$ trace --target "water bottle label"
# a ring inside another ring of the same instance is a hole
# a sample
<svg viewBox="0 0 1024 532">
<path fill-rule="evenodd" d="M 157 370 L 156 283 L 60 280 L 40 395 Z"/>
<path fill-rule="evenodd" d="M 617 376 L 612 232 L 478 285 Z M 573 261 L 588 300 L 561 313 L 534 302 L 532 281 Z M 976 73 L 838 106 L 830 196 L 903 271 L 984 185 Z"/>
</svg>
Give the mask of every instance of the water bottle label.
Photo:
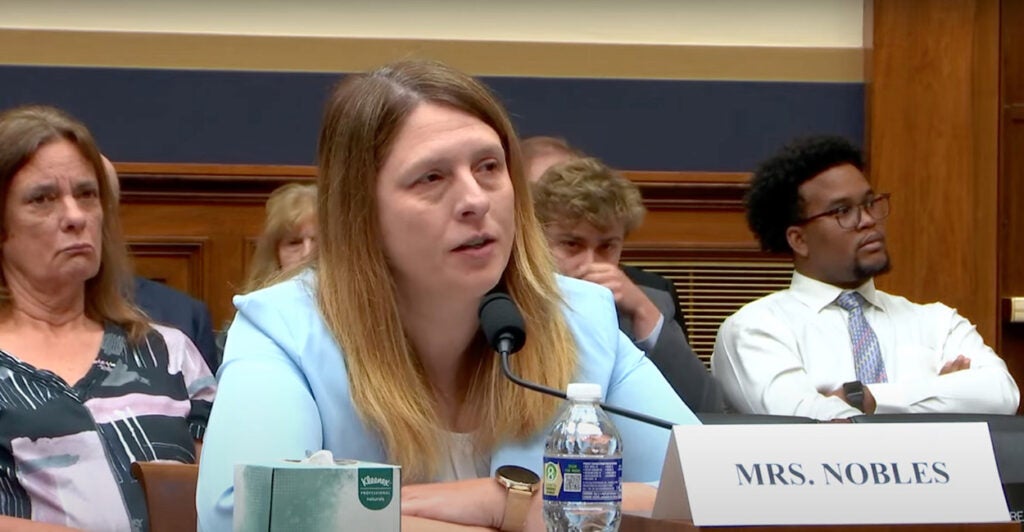
<svg viewBox="0 0 1024 532">
<path fill-rule="evenodd" d="M 543 475 L 543 500 L 565 502 L 616 502 L 621 501 L 622 458 L 594 458 L 572 457 L 561 458 L 545 457 Z"/>
</svg>

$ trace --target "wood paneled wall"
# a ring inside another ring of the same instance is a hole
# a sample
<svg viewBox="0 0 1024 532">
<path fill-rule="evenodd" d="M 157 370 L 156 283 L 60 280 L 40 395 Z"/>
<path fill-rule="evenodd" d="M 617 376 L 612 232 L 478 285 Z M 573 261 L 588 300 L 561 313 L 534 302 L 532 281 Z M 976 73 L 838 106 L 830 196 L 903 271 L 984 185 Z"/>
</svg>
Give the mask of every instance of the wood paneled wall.
<svg viewBox="0 0 1024 532">
<path fill-rule="evenodd" d="M 747 189 L 750 175 L 745 173 L 687 172 L 635 172 L 625 171 L 626 175 L 640 187 L 648 213 L 642 225 L 629 236 L 627 255 L 633 250 L 644 248 L 663 248 L 675 250 L 742 250 L 753 253 L 759 248 L 756 240 L 746 224 L 742 199 Z"/>
<path fill-rule="evenodd" d="M 999 0 L 878 0 L 866 3 L 873 49 L 868 67 L 867 143 L 870 176 L 877 190 L 893 192 L 893 209 L 888 224 L 889 248 L 893 264 L 892 272 L 878 279 L 878 286 L 916 301 L 943 301 L 973 321 L 989 345 L 997 345 L 998 307 L 997 264 L 999 121 Z"/>
<path fill-rule="evenodd" d="M 218 328 L 233 316 L 232 298 L 244 281 L 255 238 L 262 229 L 265 201 L 272 190 L 290 181 L 311 181 L 315 171 L 310 167 L 142 164 L 138 163 L 115 163 L 121 178 L 122 193 L 121 212 L 123 227 L 139 274 L 165 282 L 206 302 Z M 627 173 L 639 184 L 649 212 L 645 224 L 630 237 L 623 259 L 673 262 L 702 259 L 759 260 L 764 258 L 743 218 L 742 196 L 746 188 L 747 174 L 666 172 Z"/>
<path fill-rule="evenodd" d="M 915 0 L 876 0 L 866 2 L 867 40 L 873 47 L 866 61 L 869 167 L 877 189 L 892 191 L 894 208 L 889 225 L 889 247 L 894 260 L 894 272 L 880 279 L 879 285 L 918 301 L 939 300 L 957 308 L 975 323 L 987 342 L 1002 355 L 1019 384 L 1024 384 L 1024 324 L 1008 323 L 1005 311 L 1008 298 L 1024 296 L 1024 61 L 1024 0 Z"/>
<path fill-rule="evenodd" d="M 1002 82 L 1000 158 L 1001 163 L 999 219 L 1000 225 L 999 253 L 1000 263 L 1000 294 L 1005 304 L 1010 297 L 1024 297 L 1024 0 L 1003 0 L 1001 7 L 1001 78 Z M 1024 323 L 1008 323 L 1003 321 L 1001 333 L 1002 351 L 1020 354 L 1024 353 Z M 1015 375 L 1024 375 L 1024 354 L 1008 361 Z"/>
<path fill-rule="evenodd" d="M 234 314 L 231 298 L 243 284 L 255 239 L 262 229 L 266 200 L 272 190 L 290 181 L 312 181 L 313 169 L 308 167 L 268 166 L 184 165 L 115 163 L 121 179 L 121 209 L 122 225 L 137 271 L 141 275 L 165 282 L 206 302 L 211 312 L 215 328 L 221 328 Z"/>
</svg>

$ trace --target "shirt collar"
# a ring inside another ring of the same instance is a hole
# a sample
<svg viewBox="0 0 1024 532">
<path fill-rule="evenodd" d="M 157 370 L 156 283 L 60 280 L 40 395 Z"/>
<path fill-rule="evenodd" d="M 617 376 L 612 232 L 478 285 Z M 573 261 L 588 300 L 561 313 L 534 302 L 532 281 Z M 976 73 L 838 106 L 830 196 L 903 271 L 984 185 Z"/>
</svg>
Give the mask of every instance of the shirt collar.
<svg viewBox="0 0 1024 532">
<path fill-rule="evenodd" d="M 790 291 L 796 299 L 815 311 L 819 312 L 834 302 L 845 289 L 813 279 L 794 271 L 790 287 Z M 873 283 L 873 279 L 869 279 L 854 290 L 861 294 L 867 302 L 879 309 L 884 310 L 880 302 L 877 291 Z"/>
</svg>

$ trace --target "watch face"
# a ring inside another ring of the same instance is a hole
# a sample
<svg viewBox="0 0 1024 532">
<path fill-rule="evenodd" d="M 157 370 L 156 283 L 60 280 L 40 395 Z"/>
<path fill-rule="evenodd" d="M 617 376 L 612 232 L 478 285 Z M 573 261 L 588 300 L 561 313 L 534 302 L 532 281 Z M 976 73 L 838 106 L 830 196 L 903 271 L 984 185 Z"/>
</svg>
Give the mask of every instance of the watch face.
<svg viewBox="0 0 1024 532">
<path fill-rule="evenodd" d="M 505 478 L 517 483 L 532 485 L 538 484 L 541 481 L 538 475 L 530 470 L 525 468 L 513 465 L 505 465 L 498 468 L 496 472 L 497 475 Z"/>
</svg>

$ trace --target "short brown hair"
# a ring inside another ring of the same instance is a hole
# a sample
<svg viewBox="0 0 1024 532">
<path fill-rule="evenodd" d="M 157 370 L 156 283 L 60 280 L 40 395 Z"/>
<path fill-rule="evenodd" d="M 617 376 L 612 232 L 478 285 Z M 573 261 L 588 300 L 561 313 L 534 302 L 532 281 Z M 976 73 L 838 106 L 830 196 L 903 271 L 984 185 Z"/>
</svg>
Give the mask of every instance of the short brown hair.
<svg viewBox="0 0 1024 532">
<path fill-rule="evenodd" d="M 545 136 L 535 136 L 522 139 L 521 144 L 523 159 L 527 161 L 535 157 L 551 153 L 562 155 L 568 158 L 580 158 L 585 157 L 584 153 L 573 147 L 563 138 L 559 137 Z"/>
<path fill-rule="evenodd" d="M 119 223 L 117 200 L 112 190 L 97 146 L 93 137 L 85 125 L 61 110 L 46 106 L 31 105 L 10 109 L 0 114 L 0 206 L 6 206 L 6 199 L 15 176 L 36 154 L 43 146 L 63 139 L 73 144 L 95 172 L 103 211 L 101 264 L 97 275 L 85 281 L 85 315 L 96 322 L 112 322 L 124 327 L 133 341 L 141 340 L 150 327 L 145 315 L 132 304 L 125 295 L 131 288 L 131 270 Z M 0 278 L 0 309 L 9 309 L 12 303 L 11 295 L 4 279 Z M 4 232 L 3 217 L 0 217 L 0 233 Z"/>
<path fill-rule="evenodd" d="M 606 230 L 621 222 L 627 234 L 641 224 L 646 212 L 639 189 L 633 182 L 595 158 L 581 158 L 561 163 L 550 167 L 532 187 L 536 215 L 542 225 L 586 222 L 600 230 Z"/>
</svg>

